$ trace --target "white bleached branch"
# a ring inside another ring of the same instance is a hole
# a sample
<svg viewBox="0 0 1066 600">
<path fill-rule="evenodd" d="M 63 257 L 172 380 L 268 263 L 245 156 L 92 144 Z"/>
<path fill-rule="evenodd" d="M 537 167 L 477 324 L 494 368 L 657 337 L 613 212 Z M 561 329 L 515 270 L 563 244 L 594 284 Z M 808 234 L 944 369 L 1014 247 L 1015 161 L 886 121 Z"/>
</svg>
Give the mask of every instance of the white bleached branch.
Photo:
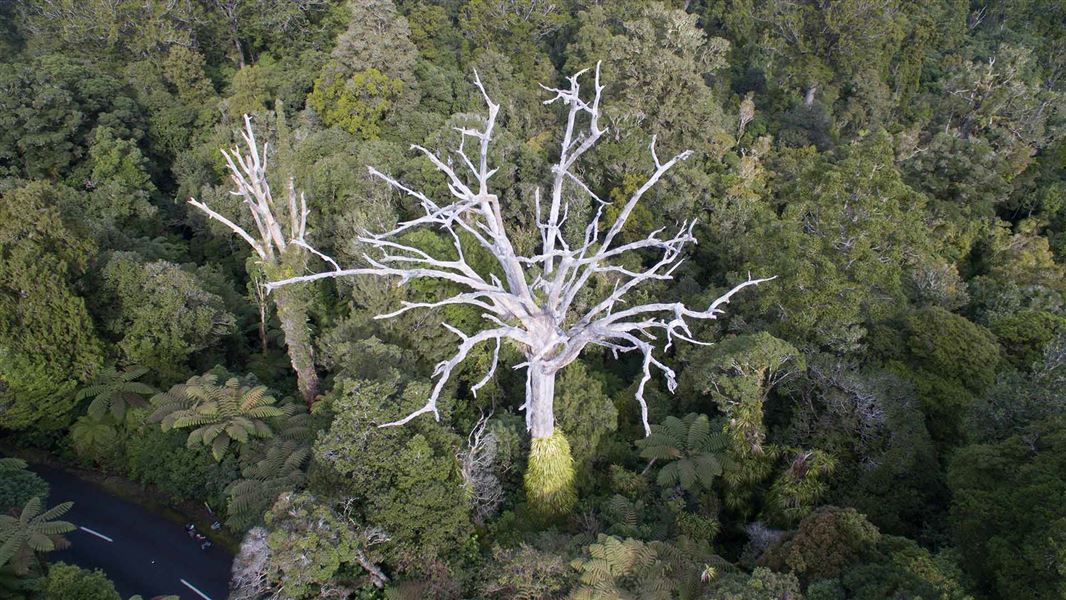
<svg viewBox="0 0 1066 600">
<path fill-rule="evenodd" d="M 266 173 L 268 145 L 259 146 L 255 138 L 250 116 L 245 115 L 245 129 L 241 133 L 246 148 L 235 146 L 230 150 L 221 150 L 236 189 L 229 193 L 241 197 L 256 226 L 257 237 L 252 235 L 241 226 L 210 208 L 203 202 L 190 198 L 188 202 L 209 217 L 221 223 L 238 235 L 254 250 L 261 260 L 269 261 L 282 254 L 289 244 L 295 243 L 315 252 L 303 242 L 308 212 L 304 196 L 296 193 L 294 181 L 290 178 L 287 183 L 286 214 L 289 224 L 289 236 L 284 235 L 278 218 L 278 214 Z"/>
<path fill-rule="evenodd" d="M 500 328 L 485 330 L 470 336 L 447 324 L 443 324 L 445 328 L 460 337 L 461 342 L 456 353 L 449 359 L 438 364 L 434 371 L 434 375 L 437 380 L 425 405 L 401 419 L 379 425 L 379 427 L 385 427 L 403 425 L 420 415 L 432 412 L 436 420 L 441 419 L 436 404 L 441 392 L 451 376 L 452 372 L 468 355 L 470 351 L 480 343 L 490 340 L 496 340 L 498 345 L 500 339 L 509 337 L 521 342 L 522 336 L 520 332 L 512 328 Z"/>
<path fill-rule="evenodd" d="M 460 472 L 472 505 L 475 519 L 478 523 L 483 523 L 485 519 L 493 514 L 502 502 L 503 490 L 497 472 L 507 471 L 509 464 L 500 464 L 498 453 L 498 440 L 495 434 L 487 429 L 492 413 L 481 415 L 467 438 L 467 442 L 456 454 L 460 467 Z"/>
<path fill-rule="evenodd" d="M 215 220 L 221 223 L 234 232 L 248 243 L 251 248 L 263 259 L 267 258 L 266 247 L 261 245 L 249 234 L 240 226 L 210 208 L 204 203 L 191 198 L 188 203 L 203 212 L 210 218 Z"/>
<path fill-rule="evenodd" d="M 471 392 L 476 398 L 477 394 L 477 391 L 489 382 L 495 373 L 498 365 L 499 355 L 501 345 L 500 340 L 502 338 L 496 338 L 496 342 L 491 364 L 483 379 L 471 387 Z"/>
</svg>

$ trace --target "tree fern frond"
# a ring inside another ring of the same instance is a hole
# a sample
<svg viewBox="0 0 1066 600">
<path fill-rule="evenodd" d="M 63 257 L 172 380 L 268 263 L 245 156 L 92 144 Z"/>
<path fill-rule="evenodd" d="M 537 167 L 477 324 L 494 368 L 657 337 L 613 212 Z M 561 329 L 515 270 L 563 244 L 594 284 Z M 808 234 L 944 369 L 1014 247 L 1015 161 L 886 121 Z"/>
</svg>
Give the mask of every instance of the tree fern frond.
<svg viewBox="0 0 1066 600">
<path fill-rule="evenodd" d="M 208 416 L 196 413 L 188 412 L 184 413 L 177 413 L 171 420 L 171 427 L 175 429 L 182 429 L 192 427 L 204 427 L 215 423 L 215 420 Z"/>
<path fill-rule="evenodd" d="M 35 496 L 27 501 L 21 512 L 19 520 L 23 523 L 28 523 L 40 513 L 42 508 L 42 501 L 40 497 Z"/>
<path fill-rule="evenodd" d="M 123 387 L 122 392 L 137 394 L 143 396 L 156 393 L 157 390 L 151 386 L 142 382 L 131 381 L 126 383 Z"/>
<path fill-rule="evenodd" d="M 53 521 L 51 522 L 43 522 L 37 526 L 37 530 L 46 535 L 56 536 L 76 530 L 76 526 L 71 523 L 63 521 Z"/>
<path fill-rule="evenodd" d="M 36 531 L 30 533 L 26 540 L 26 545 L 35 552 L 49 552 L 55 549 L 55 544 L 52 538 L 47 535 Z"/>
<path fill-rule="evenodd" d="M 250 410 L 260 405 L 271 404 L 275 401 L 273 397 L 267 395 L 268 389 L 264 386 L 260 385 L 250 389 L 243 391 L 240 397 L 240 407 L 242 412 Z"/>
<path fill-rule="evenodd" d="M 148 373 L 149 369 L 139 365 L 132 365 L 123 370 L 123 378 L 127 381 L 132 381 L 138 379 Z"/>
<path fill-rule="evenodd" d="M 700 415 L 688 422 L 688 430 L 686 436 L 686 450 L 691 454 L 706 451 L 711 431 L 711 427 L 709 419 L 704 415 Z"/>
<path fill-rule="evenodd" d="M 255 433 L 256 437 L 265 438 L 270 437 L 273 433 L 273 432 L 269 425 L 266 422 L 259 420 L 254 421 L 255 425 Z"/>
<path fill-rule="evenodd" d="M 100 395 L 100 394 L 104 393 L 110 389 L 110 385 L 100 384 L 95 384 L 86 386 L 80 389 L 75 396 L 75 401 L 80 401 L 86 398 Z"/>
<path fill-rule="evenodd" d="M 10 535 L 0 546 L 0 566 L 7 564 L 26 544 L 24 537 L 20 535 Z"/>
<path fill-rule="evenodd" d="M 226 426 L 225 430 L 229 437 L 241 444 L 249 442 L 249 432 L 245 425 L 235 420 L 230 420 Z M 251 426 L 250 421 L 247 425 Z M 254 432 L 254 426 L 252 426 L 253 430 Z"/>
<path fill-rule="evenodd" d="M 215 437 L 211 445 L 212 456 L 215 458 L 216 462 L 220 461 L 224 455 L 227 448 L 228 448 L 230 440 L 228 436 L 226 436 L 221 434 Z"/>
<path fill-rule="evenodd" d="M 690 460 L 685 459 L 674 463 L 677 467 L 677 475 L 680 485 L 687 490 L 694 490 L 697 477 L 694 463 Z"/>
</svg>

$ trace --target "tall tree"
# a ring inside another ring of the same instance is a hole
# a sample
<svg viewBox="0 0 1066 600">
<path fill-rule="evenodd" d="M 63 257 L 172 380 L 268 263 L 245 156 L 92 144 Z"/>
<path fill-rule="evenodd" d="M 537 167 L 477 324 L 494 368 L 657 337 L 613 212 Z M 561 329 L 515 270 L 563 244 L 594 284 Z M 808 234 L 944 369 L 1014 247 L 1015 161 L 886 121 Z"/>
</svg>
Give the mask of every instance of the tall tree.
<svg viewBox="0 0 1066 600">
<path fill-rule="evenodd" d="M 381 135 L 383 123 L 392 122 L 418 107 L 418 98 L 414 70 L 418 55 L 417 47 L 411 42 L 408 23 L 391 0 L 364 0 L 348 4 L 351 16 L 348 29 L 338 37 L 328 63 L 324 65 L 306 102 L 326 124 L 339 127 L 364 139 L 376 139 Z"/>
<path fill-rule="evenodd" d="M 101 346 L 83 298 L 78 294 L 77 283 L 96 249 L 75 221 L 61 210 L 62 205 L 78 201 L 77 194 L 63 186 L 34 181 L 0 196 L 0 426 L 17 429 L 41 423 L 63 426 L 73 419 L 74 400 L 71 393 L 79 383 L 90 380 L 103 359 Z"/>
<path fill-rule="evenodd" d="M 247 154 L 236 146 L 229 152 L 223 151 L 236 190 L 234 194 L 240 196 L 251 215 L 256 227 L 254 236 L 243 227 L 211 209 L 204 203 L 191 198 L 189 203 L 233 231 L 249 245 L 259 258 L 259 264 L 269 279 L 282 279 L 302 272 L 307 265 L 309 246 L 303 241 L 306 229 L 307 209 L 303 194 L 297 197 L 293 177 L 288 179 L 286 204 L 280 207 L 275 201 L 266 175 L 267 143 L 260 149 L 254 135 L 250 117 L 245 116 L 246 129 L 242 134 L 247 147 Z M 319 381 L 314 362 L 314 354 L 308 320 L 308 302 L 299 290 L 280 290 L 272 295 L 284 335 L 287 349 L 293 368 L 297 375 L 299 390 L 309 409 L 319 394 Z M 287 226 L 288 236 L 282 230 Z"/>
<path fill-rule="evenodd" d="M 160 376 L 176 379 L 188 375 L 187 361 L 197 352 L 210 348 L 235 330 L 236 317 L 229 311 L 223 298 L 208 289 L 201 277 L 188 269 L 167 261 L 144 262 L 139 254 L 132 252 L 115 252 L 101 271 L 101 295 L 108 300 L 102 310 L 107 329 L 118 339 L 117 344 L 129 361 L 145 366 Z"/>
<path fill-rule="evenodd" d="M 499 110 L 475 74 L 475 82 L 489 109 L 482 129 L 459 128 L 461 139 L 456 156 L 471 174 L 472 185 L 431 150 L 415 145 L 449 181 L 450 202 L 440 203 L 372 167 L 369 172 L 418 201 L 425 214 L 384 233 L 359 236 L 358 241 L 381 252 L 380 258 L 365 257 L 366 267 L 344 269 L 331 258 L 314 251 L 334 269 L 316 274 L 291 277 L 268 284 L 275 291 L 295 283 L 355 275 L 397 277 L 402 284 L 414 279 L 434 279 L 466 290 L 434 302 L 404 302 L 401 308 L 380 318 L 392 317 L 414 309 L 463 305 L 482 310 L 483 328 L 471 335 L 445 323 L 444 327 L 461 339 L 456 354 L 435 367 L 436 382 L 425 405 L 407 416 L 381 426 L 401 425 L 429 412 L 439 419 L 437 401 L 456 367 L 481 343 L 492 342 L 495 346 L 492 363 L 485 377 L 471 388 L 475 394 L 494 374 L 502 341 L 515 344 L 527 359 L 518 366 L 527 369 L 525 412 L 527 429 L 533 438 L 525 484 L 532 505 L 547 514 L 565 513 L 574 503 L 572 460 L 568 443 L 555 426 L 555 375 L 592 344 L 618 355 L 636 350 L 642 354 L 642 376 L 636 392 L 646 433 L 650 433 L 644 392 L 655 368 L 664 374 L 670 391 L 676 387 L 675 372 L 656 356 L 657 334 L 665 336 L 665 351 L 677 340 L 693 341 L 688 319 L 713 319 L 723 312 L 721 307 L 742 289 L 768 280 L 748 278 L 714 300 L 705 310 L 692 309 L 679 302 L 655 302 L 624 307 L 631 291 L 644 282 L 671 279 L 689 243 L 695 242 L 692 221 L 680 224 L 675 234 L 664 234 L 665 227 L 630 242 L 619 236 L 638 202 L 674 165 L 691 155 L 685 151 L 663 162 L 655 151 L 655 137 L 650 145 L 654 170 L 627 198 L 610 207 L 613 218 L 604 217 L 607 206 L 575 173 L 575 164 L 607 131 L 600 127 L 602 87 L 596 67 L 592 99 L 581 97 L 579 80 L 584 70 L 568 78 L 569 87 L 548 90 L 555 95 L 548 103 L 560 102 L 569 108 L 558 160 L 553 166 L 547 205 L 543 207 L 541 189 L 534 192 L 540 247 L 538 253 L 523 257 L 514 249 L 498 196 L 488 190 L 495 169 L 490 167 L 489 154 Z M 407 234 L 426 229 L 438 229 L 450 238 L 449 256 L 435 256 L 415 246 Z M 472 267 L 474 253 L 487 253 L 496 259 L 491 271 L 483 274 Z M 583 228 L 566 224 L 569 216 L 595 210 Z M 465 143 L 470 138 L 478 145 L 473 157 L 467 154 Z M 289 244 L 309 249 L 301 236 Z M 265 185 L 265 174 L 256 169 L 262 180 L 257 185 Z M 601 231 L 601 220 L 611 224 Z"/>
</svg>

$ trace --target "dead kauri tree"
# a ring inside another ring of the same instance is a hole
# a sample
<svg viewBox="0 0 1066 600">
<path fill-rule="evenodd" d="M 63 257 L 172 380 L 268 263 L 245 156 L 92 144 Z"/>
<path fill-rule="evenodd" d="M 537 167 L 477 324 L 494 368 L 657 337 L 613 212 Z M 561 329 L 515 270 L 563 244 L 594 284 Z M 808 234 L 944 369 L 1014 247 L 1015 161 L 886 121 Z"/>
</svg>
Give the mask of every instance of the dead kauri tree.
<svg viewBox="0 0 1066 600">
<path fill-rule="evenodd" d="M 285 204 L 279 206 L 275 201 L 266 173 L 268 143 L 259 148 L 255 138 L 250 118 L 245 115 L 245 130 L 241 133 L 247 150 L 236 146 L 230 151 L 222 150 L 235 189 L 230 193 L 241 198 L 255 225 L 255 235 L 251 234 L 238 224 L 213 210 L 204 203 L 193 199 L 188 200 L 190 204 L 231 230 L 249 245 L 259 258 L 258 262 L 268 280 L 284 279 L 306 271 L 309 253 L 299 242 L 305 238 L 307 210 L 304 195 L 297 195 L 292 177 L 287 181 Z M 308 319 L 308 301 L 298 289 L 278 290 L 272 295 L 292 366 L 296 373 L 300 393 L 309 409 L 319 394 L 319 379 L 315 369 L 313 349 Z"/>
<path fill-rule="evenodd" d="M 371 167 L 369 173 L 418 201 L 423 214 L 382 233 L 366 233 L 357 239 L 370 251 L 364 255 L 365 266 L 344 269 L 333 259 L 311 248 L 299 234 L 291 243 L 310 250 L 333 269 L 270 282 L 268 288 L 280 291 L 291 285 L 326 278 L 367 275 L 397 278 L 400 284 L 416 279 L 436 279 L 458 285 L 463 291 L 433 302 L 403 302 L 400 309 L 377 318 L 390 318 L 414 309 L 433 309 L 453 305 L 473 306 L 480 311 L 486 327 L 469 333 L 445 323 L 444 327 L 460 339 L 456 354 L 436 366 L 434 385 L 424 407 L 383 426 L 401 425 L 428 413 L 439 419 L 437 401 L 454 370 L 480 344 L 492 344 L 494 355 L 489 371 L 471 388 L 473 393 L 488 382 L 497 368 L 501 343 L 516 344 L 526 359 L 514 368 L 526 368 L 525 403 L 521 405 L 532 441 L 525 486 L 532 507 L 547 514 L 565 513 L 574 503 L 572 459 L 568 442 L 555 427 L 554 400 L 556 375 L 592 344 L 617 355 L 634 351 L 642 354 L 642 375 L 635 391 L 645 431 L 650 432 L 644 389 L 656 370 L 662 373 L 671 392 L 676 388 L 675 372 L 656 356 L 657 347 L 667 351 L 675 340 L 693 342 L 689 321 L 715 319 L 735 293 L 768 280 L 749 277 L 699 310 L 674 301 L 627 306 L 626 295 L 644 282 L 670 279 L 683 260 L 685 246 L 696 241 L 693 234 L 694 221 L 681 223 L 673 234 L 659 228 L 640 240 L 623 242 L 621 234 L 637 203 L 674 165 L 690 156 L 687 150 L 663 162 L 656 153 L 654 136 L 649 147 L 655 169 L 608 220 L 604 215 L 605 203 L 575 174 L 574 165 L 608 130 L 601 125 L 599 66 L 595 68 L 591 99 L 582 99 L 579 79 L 586 71 L 571 76 L 565 89 L 544 88 L 555 95 L 544 103 L 562 102 L 568 109 L 558 159 L 552 167 L 548 195 L 537 189 L 533 196 L 540 241 L 537 253 L 525 257 L 515 251 L 499 201 L 489 184 L 496 170 L 490 166 L 489 155 L 499 110 L 475 73 L 475 83 L 489 109 L 481 129 L 458 128 L 461 140 L 453 163 L 420 146 L 414 145 L 448 181 L 449 199 L 434 199 Z M 437 229 L 452 242 L 451 256 L 435 256 L 404 241 L 404 234 L 419 228 Z M 596 209 L 577 239 L 568 239 L 563 230 L 575 194 L 584 194 Z M 476 271 L 465 258 L 474 243 L 494 257 L 504 278 Z M 656 256 L 639 268 L 622 267 L 618 258 L 633 251 Z M 598 301 L 578 297 L 595 280 L 609 282 Z M 468 139 L 477 144 L 476 158 L 464 148 Z"/>
</svg>

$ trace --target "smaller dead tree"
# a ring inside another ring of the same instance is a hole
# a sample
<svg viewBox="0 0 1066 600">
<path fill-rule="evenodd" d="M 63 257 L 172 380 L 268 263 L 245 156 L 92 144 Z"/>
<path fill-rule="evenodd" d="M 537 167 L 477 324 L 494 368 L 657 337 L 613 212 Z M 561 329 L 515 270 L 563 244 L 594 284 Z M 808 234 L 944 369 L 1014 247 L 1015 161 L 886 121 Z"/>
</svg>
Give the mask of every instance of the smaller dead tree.
<svg viewBox="0 0 1066 600">
<path fill-rule="evenodd" d="M 498 440 L 494 432 L 486 430 L 492 413 L 481 416 L 468 436 L 467 443 L 456 455 L 460 465 L 461 474 L 467 489 L 473 510 L 475 522 L 480 525 L 495 513 L 503 499 L 503 488 L 497 473 Z"/>
<path fill-rule="evenodd" d="M 255 225 L 255 235 L 251 234 L 235 222 L 209 208 L 206 204 L 191 198 L 189 203 L 214 220 L 226 226 L 248 244 L 259 258 L 259 263 L 268 281 L 284 279 L 306 271 L 309 252 L 302 244 L 305 233 L 308 212 L 304 196 L 296 192 L 293 178 L 288 178 L 285 204 L 280 206 L 274 199 L 266 171 L 268 143 L 260 149 L 255 138 L 250 117 L 245 115 L 245 130 L 241 133 L 247 150 L 236 146 L 230 151 L 222 150 L 235 188 L 230 194 L 241 197 Z M 314 364 L 314 356 L 308 320 L 307 301 L 299 289 L 279 290 L 272 295 L 285 340 L 287 351 L 296 374 L 300 393 L 309 409 L 319 394 L 319 380 Z"/>
</svg>

